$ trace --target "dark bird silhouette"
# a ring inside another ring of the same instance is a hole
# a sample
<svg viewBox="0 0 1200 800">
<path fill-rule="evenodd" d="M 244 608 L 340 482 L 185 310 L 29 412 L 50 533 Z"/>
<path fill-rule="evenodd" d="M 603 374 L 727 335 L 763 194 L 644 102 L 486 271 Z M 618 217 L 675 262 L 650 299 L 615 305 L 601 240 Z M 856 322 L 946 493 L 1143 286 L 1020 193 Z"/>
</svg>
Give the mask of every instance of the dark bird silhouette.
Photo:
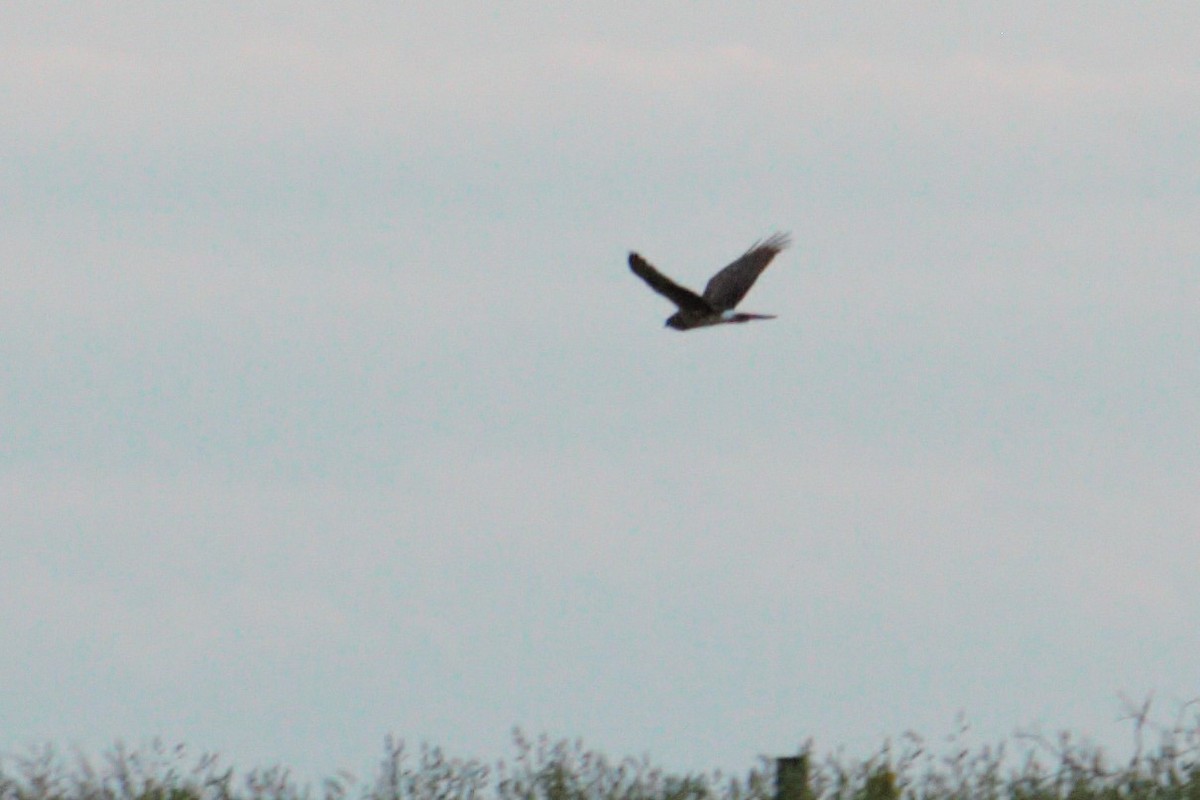
<svg viewBox="0 0 1200 800">
<path fill-rule="evenodd" d="M 776 233 L 765 240 L 755 243 L 746 253 L 714 275 L 706 285 L 703 295 L 699 295 L 667 278 L 635 252 L 629 254 L 630 269 L 654 290 L 674 303 L 680 309 L 666 320 L 665 326 L 681 331 L 700 327 L 729 323 L 743 323 L 751 320 L 774 319 L 773 315 L 742 313 L 734 310 L 776 255 L 790 245 L 790 237 L 784 233 Z"/>
</svg>

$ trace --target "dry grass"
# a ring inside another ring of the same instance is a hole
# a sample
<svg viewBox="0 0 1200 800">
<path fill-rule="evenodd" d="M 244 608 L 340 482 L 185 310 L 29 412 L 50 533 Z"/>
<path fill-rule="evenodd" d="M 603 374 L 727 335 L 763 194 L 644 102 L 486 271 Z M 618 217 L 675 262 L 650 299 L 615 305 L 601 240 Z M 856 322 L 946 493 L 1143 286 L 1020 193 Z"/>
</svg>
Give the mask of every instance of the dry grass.
<svg viewBox="0 0 1200 800">
<path fill-rule="evenodd" d="M 494 764 L 448 757 L 440 748 L 424 746 L 412 754 L 399 739 L 387 738 L 377 774 L 365 782 L 343 772 L 316 787 L 298 784 L 284 767 L 271 767 L 237 775 L 209 753 L 192 758 L 183 746 L 165 747 L 158 742 L 139 752 L 116 746 L 97 765 L 82 755 L 67 759 L 48 746 L 0 759 L 0 800 L 776 800 L 848 800 L 1200 800 L 1200 720 L 1189 703 L 1172 724 L 1160 725 L 1150 721 L 1148 701 L 1130 711 L 1134 748 L 1131 758 L 1114 764 L 1097 748 L 1066 733 L 1053 738 L 1023 734 L 1009 742 L 972 749 L 964 745 L 966 726 L 934 747 L 915 734 L 904 735 L 867 759 L 814 755 L 811 744 L 803 748 L 781 790 L 777 791 L 774 761 L 766 760 L 743 776 L 726 776 L 719 773 L 674 775 L 652 765 L 647 758 L 613 760 L 574 741 L 531 740 L 517 729 L 513 736 L 514 756 Z"/>
</svg>

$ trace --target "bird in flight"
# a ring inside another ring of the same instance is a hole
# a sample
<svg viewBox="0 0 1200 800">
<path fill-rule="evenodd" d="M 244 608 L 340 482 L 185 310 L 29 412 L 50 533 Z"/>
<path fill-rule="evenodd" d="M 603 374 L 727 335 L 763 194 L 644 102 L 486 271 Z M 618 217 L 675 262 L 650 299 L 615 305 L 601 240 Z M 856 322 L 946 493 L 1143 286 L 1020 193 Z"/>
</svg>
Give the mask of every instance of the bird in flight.
<svg viewBox="0 0 1200 800">
<path fill-rule="evenodd" d="M 680 309 L 666 320 L 665 326 L 681 331 L 726 323 L 742 323 L 752 320 L 776 318 L 772 315 L 737 312 L 735 308 L 776 255 L 791 244 L 789 236 L 783 233 L 776 233 L 765 240 L 755 243 L 746 253 L 714 275 L 706 285 L 703 296 L 677 284 L 659 272 L 636 252 L 630 252 L 629 263 L 631 270 L 654 290 L 674 303 Z"/>
</svg>

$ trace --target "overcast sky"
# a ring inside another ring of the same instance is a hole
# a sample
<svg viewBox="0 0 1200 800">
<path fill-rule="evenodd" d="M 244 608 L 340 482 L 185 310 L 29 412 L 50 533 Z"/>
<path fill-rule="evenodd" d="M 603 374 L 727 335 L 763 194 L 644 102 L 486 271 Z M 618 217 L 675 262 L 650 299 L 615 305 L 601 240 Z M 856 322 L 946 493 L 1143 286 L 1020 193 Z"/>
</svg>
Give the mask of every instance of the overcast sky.
<svg viewBox="0 0 1200 800">
<path fill-rule="evenodd" d="M 742 768 L 807 740 L 864 754 L 909 729 L 940 736 L 961 710 L 982 739 L 1067 727 L 1114 747 L 1130 740 L 1119 697 L 1155 695 L 1166 711 L 1200 694 L 1200 9 L 1194 2 L 893 4 L 648 2 L 510 3 L 129 3 L 5 2 L 0 20 L 0 752 L 46 741 L 93 750 L 161 735 L 245 767 L 283 762 L 310 776 L 370 769 L 387 732 L 490 760 L 506 753 L 510 727 L 583 739 L 613 755 L 646 754 L 672 769 Z M 627 270 L 630 248 L 695 289 L 755 240 L 781 229 L 794 237 L 743 304 L 778 320 L 681 334 L 661 326 L 673 309 Z"/>
</svg>

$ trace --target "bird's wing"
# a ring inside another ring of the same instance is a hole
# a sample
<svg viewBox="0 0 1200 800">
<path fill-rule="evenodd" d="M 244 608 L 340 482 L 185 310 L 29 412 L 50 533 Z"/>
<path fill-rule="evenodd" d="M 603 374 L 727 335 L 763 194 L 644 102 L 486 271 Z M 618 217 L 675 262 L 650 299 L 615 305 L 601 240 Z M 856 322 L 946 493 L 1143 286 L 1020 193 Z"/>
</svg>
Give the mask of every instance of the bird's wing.
<svg viewBox="0 0 1200 800">
<path fill-rule="evenodd" d="M 716 310 L 726 310 L 734 308 L 745 296 L 758 278 L 775 256 L 790 244 L 789 235 L 782 233 L 776 233 L 767 239 L 754 244 L 746 253 L 714 275 L 706 286 L 703 297 Z"/>
<path fill-rule="evenodd" d="M 711 313 L 713 309 L 705 299 L 688 289 L 677 284 L 663 275 L 636 253 L 630 253 L 629 264 L 632 271 L 643 280 L 655 291 L 669 299 L 682 310 L 703 313 Z"/>
</svg>

